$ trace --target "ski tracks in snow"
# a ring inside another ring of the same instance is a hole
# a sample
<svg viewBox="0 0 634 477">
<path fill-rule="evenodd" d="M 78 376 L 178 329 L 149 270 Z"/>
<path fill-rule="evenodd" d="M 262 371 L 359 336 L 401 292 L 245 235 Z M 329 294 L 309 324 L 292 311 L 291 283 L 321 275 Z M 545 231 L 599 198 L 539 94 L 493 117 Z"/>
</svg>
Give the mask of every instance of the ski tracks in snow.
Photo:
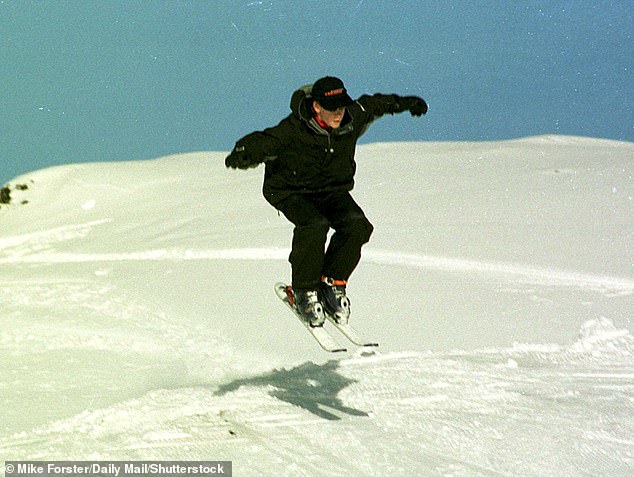
<svg viewBox="0 0 634 477">
<path fill-rule="evenodd" d="M 520 350 L 499 353 L 437 354 L 404 352 L 345 359 L 319 365 L 309 362 L 287 369 L 270 370 L 250 376 L 239 376 L 214 385 L 153 390 L 138 398 L 96 409 L 0 440 L 0 452 L 25 458 L 55 457 L 41 449 L 66 449 L 78 458 L 106 458 L 136 459 L 193 458 L 213 454 L 232 461 L 243 475 L 496 475 L 557 475 L 583 473 L 598 475 L 626 475 L 633 425 L 626 418 L 631 412 L 632 373 L 627 369 L 612 369 L 612 358 L 587 361 L 589 354 L 571 349 L 549 353 Z M 562 352 L 578 356 L 566 362 L 564 368 L 551 365 Z M 491 451 L 505 459 L 490 460 Z M 276 468 L 265 468 L 273 461 Z"/>
<path fill-rule="evenodd" d="M 106 219 L 77 225 L 56 228 L 51 230 L 0 239 L 0 264 L 26 264 L 99 263 L 130 261 L 163 261 L 220 260 L 273 261 L 286 260 L 289 253 L 288 249 L 275 247 L 197 249 L 181 248 L 171 248 L 121 252 L 95 253 L 67 252 L 55 250 L 54 244 L 86 237 L 93 228 L 110 221 Z M 413 269 L 441 271 L 451 273 L 476 274 L 499 278 L 503 280 L 546 286 L 563 286 L 594 290 L 610 295 L 629 295 L 634 293 L 634 279 L 602 275 L 520 264 L 429 255 L 368 248 L 364 250 L 364 263 Z"/>
</svg>

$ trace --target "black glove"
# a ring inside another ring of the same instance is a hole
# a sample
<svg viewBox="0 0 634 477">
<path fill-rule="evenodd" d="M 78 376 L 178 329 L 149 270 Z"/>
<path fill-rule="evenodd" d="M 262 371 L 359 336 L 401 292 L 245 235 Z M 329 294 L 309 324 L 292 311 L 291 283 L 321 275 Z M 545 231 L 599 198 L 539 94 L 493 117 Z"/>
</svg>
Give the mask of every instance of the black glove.
<svg viewBox="0 0 634 477">
<path fill-rule="evenodd" d="M 409 96 L 405 97 L 402 97 L 399 102 L 401 105 L 403 111 L 409 111 L 412 116 L 416 116 L 418 117 L 426 114 L 428 110 L 428 106 L 424 99 L 416 96 Z"/>
<path fill-rule="evenodd" d="M 258 166 L 257 162 L 254 164 L 249 158 L 247 154 L 244 146 L 236 145 L 232 152 L 229 154 L 225 160 L 225 164 L 227 168 L 242 169 L 247 169 Z"/>
</svg>

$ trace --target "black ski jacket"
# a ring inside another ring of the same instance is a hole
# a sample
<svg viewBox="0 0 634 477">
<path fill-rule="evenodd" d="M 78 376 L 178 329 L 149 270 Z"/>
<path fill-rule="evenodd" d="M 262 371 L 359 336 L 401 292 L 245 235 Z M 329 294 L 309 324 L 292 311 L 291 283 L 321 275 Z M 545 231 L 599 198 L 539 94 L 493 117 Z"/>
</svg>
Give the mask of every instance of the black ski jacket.
<svg viewBox="0 0 634 477">
<path fill-rule="evenodd" d="M 278 125 L 246 135 L 236 143 L 236 148 L 243 149 L 249 164 L 255 166 L 260 163 L 266 163 L 263 193 L 266 199 L 274 206 L 291 194 L 300 193 L 315 193 L 333 191 L 349 191 L 353 189 L 356 166 L 354 155 L 357 141 L 374 120 L 386 114 L 394 114 L 406 110 L 404 105 L 399 102 L 403 97 L 395 95 L 363 95 L 348 107 L 340 127 L 335 129 L 324 129 L 314 118 L 310 85 L 297 90 L 293 93 L 290 104 L 291 114 L 281 121 Z"/>
</svg>

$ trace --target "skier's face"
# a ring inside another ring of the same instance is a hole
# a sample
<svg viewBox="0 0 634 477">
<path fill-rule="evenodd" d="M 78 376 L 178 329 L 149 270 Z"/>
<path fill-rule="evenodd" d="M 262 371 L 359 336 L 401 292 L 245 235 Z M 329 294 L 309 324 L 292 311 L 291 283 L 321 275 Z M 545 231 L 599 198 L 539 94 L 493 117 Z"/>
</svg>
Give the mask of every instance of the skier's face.
<svg viewBox="0 0 634 477">
<path fill-rule="evenodd" d="M 320 120 L 330 127 L 334 129 L 340 127 L 342 121 L 345 113 L 346 109 L 345 107 L 340 107 L 333 111 L 330 111 L 324 108 L 317 102 L 314 102 L 314 108 L 316 113 Z"/>
</svg>

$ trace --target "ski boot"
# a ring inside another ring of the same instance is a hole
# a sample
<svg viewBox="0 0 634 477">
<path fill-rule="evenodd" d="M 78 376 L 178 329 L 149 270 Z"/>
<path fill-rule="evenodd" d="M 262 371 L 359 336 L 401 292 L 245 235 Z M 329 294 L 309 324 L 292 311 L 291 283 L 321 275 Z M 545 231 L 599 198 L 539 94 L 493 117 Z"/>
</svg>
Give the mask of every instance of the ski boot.
<svg viewBox="0 0 634 477">
<path fill-rule="evenodd" d="M 346 287 L 347 281 L 343 280 L 336 280 L 322 276 L 322 280 L 319 292 L 320 298 L 326 313 L 334 319 L 338 324 L 348 324 L 350 313 L 350 302 L 346 294 Z"/>
<path fill-rule="evenodd" d="M 306 322 L 312 327 L 322 327 L 325 321 L 325 315 L 322 305 L 319 300 L 318 293 L 316 290 L 306 290 L 302 289 L 293 291 L 293 299 L 292 303 L 301 317 Z"/>
</svg>

